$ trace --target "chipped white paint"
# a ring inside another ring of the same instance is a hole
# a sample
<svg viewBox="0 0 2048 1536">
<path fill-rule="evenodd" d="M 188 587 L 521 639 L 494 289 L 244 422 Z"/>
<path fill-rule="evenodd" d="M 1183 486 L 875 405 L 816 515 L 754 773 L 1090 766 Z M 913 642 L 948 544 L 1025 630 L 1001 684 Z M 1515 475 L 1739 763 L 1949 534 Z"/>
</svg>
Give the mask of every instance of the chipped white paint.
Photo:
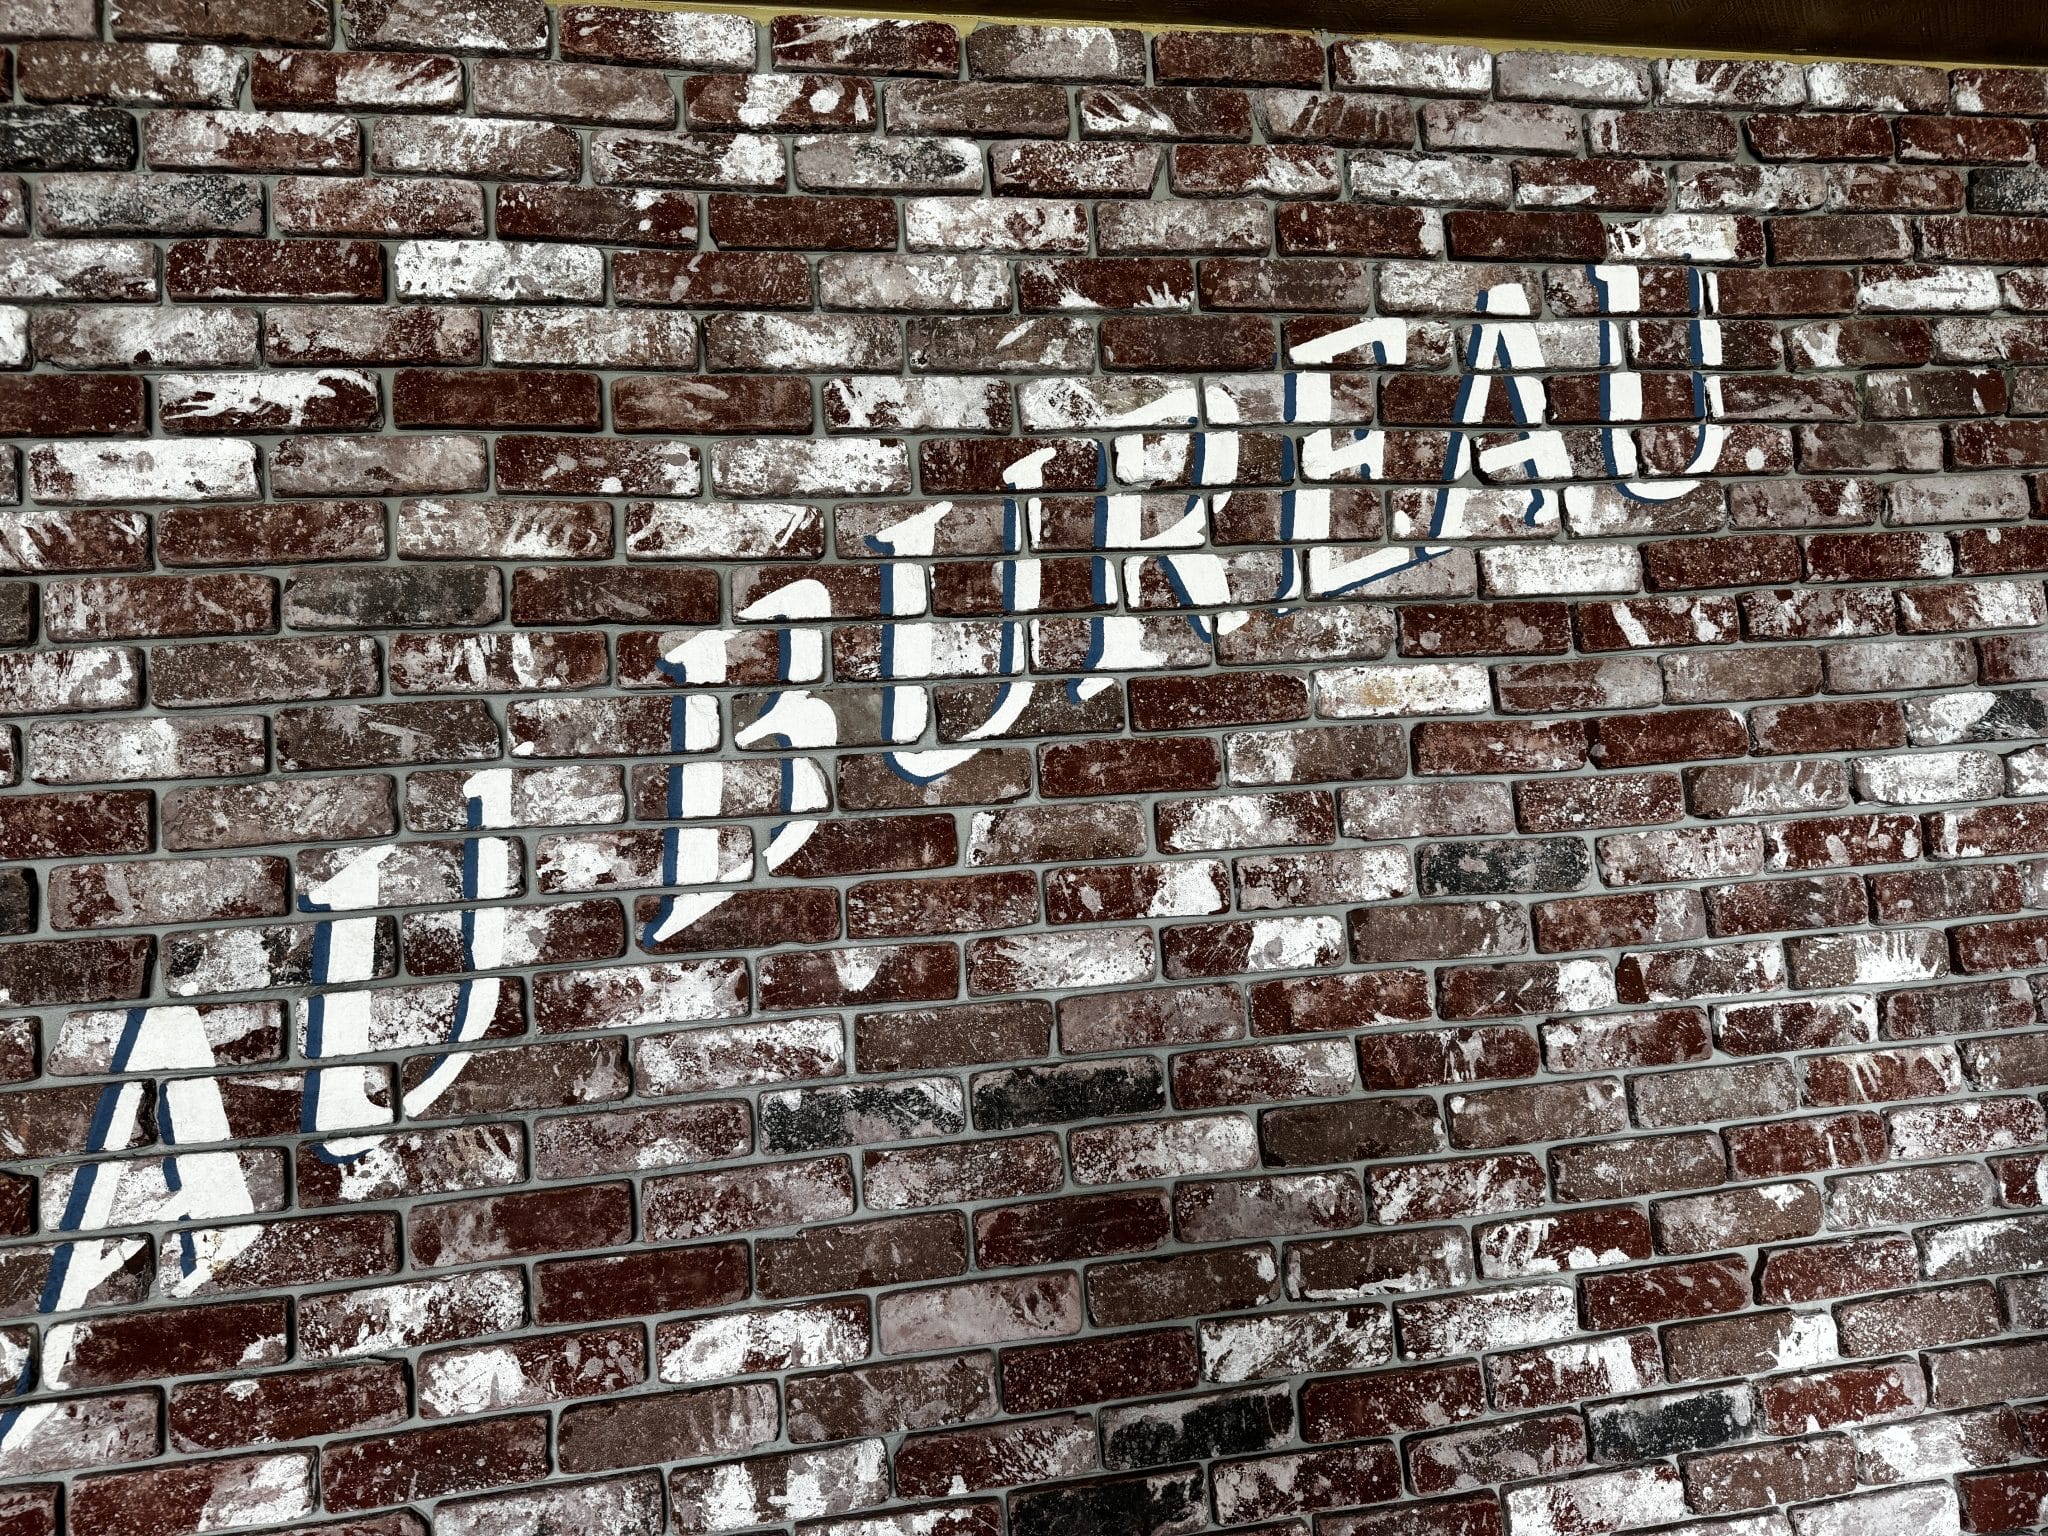
<svg viewBox="0 0 2048 1536">
<path fill-rule="evenodd" d="M 977 252 L 1027 252 L 1058 251 L 1085 253 L 1088 249 L 1087 204 L 1069 200 L 972 197 L 912 197 L 902 201 L 905 249 Z"/>
<path fill-rule="evenodd" d="M 1073 1176 L 1078 1183 L 1092 1185 L 1247 1170 L 1258 1167 L 1257 1130 L 1248 1115 L 1219 1114 L 1078 1130 L 1072 1133 Z"/>
<path fill-rule="evenodd" d="M 353 1333 L 330 1339 L 320 1330 L 309 1342 L 303 1323 L 299 1351 L 312 1358 L 337 1359 L 410 1349 L 425 1340 L 448 1337 L 458 1324 L 463 1335 L 509 1332 L 521 1328 L 526 1318 L 525 1282 L 517 1270 L 498 1269 L 327 1293 L 321 1299 L 329 1307 L 344 1306 L 355 1316 Z"/>
<path fill-rule="evenodd" d="M 752 74 L 744 78 L 735 114 L 739 122 L 750 129 L 775 128 L 786 114 L 796 107 L 822 117 L 836 111 L 851 93 L 850 122 L 861 127 L 874 122 L 872 99 L 868 94 L 853 91 L 849 84 L 829 77 Z"/>
<path fill-rule="evenodd" d="M 711 1382 L 762 1370 L 805 1369 L 857 1362 L 867 1356 L 869 1341 L 866 1323 L 840 1309 L 792 1306 L 681 1320 L 661 1328 L 656 1370 L 661 1381 L 684 1384 Z"/>
<path fill-rule="evenodd" d="M 1334 718 L 1374 718 L 1483 713 L 1491 707 L 1491 679 L 1484 666 L 1453 663 L 1420 663 L 1416 664 L 1385 664 L 1320 670 L 1315 675 L 1319 712 Z"/>
<path fill-rule="evenodd" d="M 372 376 L 356 370 L 311 370 L 270 374 L 165 374 L 156 382 L 165 419 L 188 422 L 257 414 L 282 414 L 282 424 L 293 427 L 304 426 L 314 405 L 335 399 L 345 390 L 375 397 L 376 383 Z"/>
<path fill-rule="evenodd" d="M 475 302 L 595 302 L 603 298 L 605 265 L 602 251 L 584 246 L 478 240 L 411 240 L 398 243 L 392 255 L 393 284 L 398 298 L 417 300 L 465 300 Z"/>
<path fill-rule="evenodd" d="M 903 442 L 887 439 L 839 438 L 827 440 L 763 441 L 720 441 L 712 448 L 712 476 L 715 487 L 723 494 L 746 496 L 827 495 L 869 495 L 907 492 L 910 488 L 909 452 Z"/>
<path fill-rule="evenodd" d="M 258 1526 L 307 1517 L 313 1512 L 313 1457 L 307 1453 L 291 1453 L 238 1460 L 214 1478 L 194 1522 L 193 1530 L 212 1531 Z"/>
<path fill-rule="evenodd" d="M 1948 1484 L 1926 1484 L 1864 1494 L 1799 1509 L 1792 1519 L 1798 1536 L 1894 1536 L 1958 1536 L 1962 1523 L 1956 1491 Z"/>
<path fill-rule="evenodd" d="M 1053 933 L 1008 935 L 989 941 L 991 949 L 1017 978 L 1005 991 L 1067 990 L 1124 984 L 1148 979 L 1153 971 L 1154 939 L 1150 930 L 1138 928 L 1098 929 L 1084 934 Z"/>
<path fill-rule="evenodd" d="M 1006 309 L 1010 301 L 1010 270 L 1003 258 L 981 254 L 915 254 L 880 257 L 847 255 L 821 257 L 817 271 L 820 303 L 829 308 L 957 313 L 990 312 Z"/>
<path fill-rule="evenodd" d="M 1203 1321 L 1199 1331 L 1204 1380 L 1222 1384 L 1372 1366 L 1393 1358 L 1393 1330 L 1390 1311 L 1382 1305 L 1308 1311 L 1294 1311 Z"/>
<path fill-rule="evenodd" d="M 31 494 L 45 502 L 62 505 L 254 499 L 258 494 L 255 444 L 240 440 L 209 441 L 67 442 L 40 444 L 28 453 L 28 480 Z"/>
<path fill-rule="evenodd" d="M 1706 213 L 1682 213 L 1649 218 L 1617 221 L 1608 226 L 1609 252 L 1617 261 L 1701 263 L 1721 263 L 1753 260 L 1761 252 L 1744 246 L 1744 221 L 1733 215 Z"/>
<path fill-rule="evenodd" d="M 1511 1489 L 1505 1494 L 1509 1536 L 1593 1536 L 1680 1520 L 1688 1513 L 1679 1476 L 1671 1466 L 1663 1466 L 1592 1473 L 1569 1479 Z"/>
<path fill-rule="evenodd" d="M 1911 269 L 1907 272 L 1895 272 L 1876 266 L 1863 268 L 1858 297 L 1859 309 L 1881 312 L 1934 313 L 1986 312 L 1997 309 L 2002 301 L 1996 272 L 1989 268 L 1950 266 Z"/>
<path fill-rule="evenodd" d="M 1480 568 L 1489 593 L 1510 597 L 1635 592 L 1643 584 L 1639 556 L 1631 546 L 1577 546 L 1569 548 L 1531 547 L 1488 548 L 1479 552 Z"/>
<path fill-rule="evenodd" d="M 495 362 L 510 365 L 572 365 L 590 368 L 692 368 L 697 360 L 695 325 L 690 315 L 666 312 L 505 309 L 492 313 L 489 324 L 490 353 Z"/>
<path fill-rule="evenodd" d="M 935 431 L 999 431 L 1005 428 L 1009 416 L 1000 389 L 992 391 L 986 379 L 958 376 L 930 376 L 919 378 L 860 376 L 832 379 L 823 386 L 829 419 L 852 430 Z"/>
</svg>

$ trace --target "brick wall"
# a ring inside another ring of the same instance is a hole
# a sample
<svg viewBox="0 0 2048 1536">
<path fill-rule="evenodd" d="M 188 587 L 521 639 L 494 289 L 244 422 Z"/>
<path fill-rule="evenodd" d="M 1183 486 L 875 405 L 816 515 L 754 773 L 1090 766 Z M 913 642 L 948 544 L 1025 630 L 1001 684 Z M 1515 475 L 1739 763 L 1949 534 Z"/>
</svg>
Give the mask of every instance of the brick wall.
<svg viewBox="0 0 2048 1536">
<path fill-rule="evenodd" d="M 796 1531 L 812 1536 L 1157 1536 L 1235 1526 L 1274 1536 L 1914 1536 L 2040 1528 L 2048 1472 L 2048 1049 L 2034 973 L 2048 962 L 2048 367 L 2048 76 L 2014 71 L 1601 57 L 1310 37 L 728 15 L 468 0 L 0 0 L 11 104 L 0 110 L 0 926 L 0 1376 L 0 1532 L 154 1536 L 248 1528 L 369 1536 Z"/>
</svg>

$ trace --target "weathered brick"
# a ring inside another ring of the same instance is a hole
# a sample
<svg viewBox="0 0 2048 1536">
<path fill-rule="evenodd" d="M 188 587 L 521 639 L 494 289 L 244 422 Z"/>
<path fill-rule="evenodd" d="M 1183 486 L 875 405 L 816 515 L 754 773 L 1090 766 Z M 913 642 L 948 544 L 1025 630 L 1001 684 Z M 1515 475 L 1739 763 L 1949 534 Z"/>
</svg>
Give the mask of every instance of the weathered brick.
<svg viewBox="0 0 2048 1536">
<path fill-rule="evenodd" d="M 0 411 L 0 694 L 0 987 L 0 1043 L 7 1146 L 48 1166 L 1 1186 L 7 1304 L 35 1317 L 89 1157 L 109 1254 L 45 1325 L 39 1388 L 0 1472 L 72 1479 L 71 1518 L 114 1532 L 311 1520 L 316 1436 L 323 1507 L 373 1536 L 421 1536 L 420 1501 L 449 1529 L 816 1526 L 827 1536 L 983 1536 L 1238 1523 L 1323 1536 L 1474 1536 L 1727 1523 L 1803 1533 L 1953 1526 L 2029 1518 L 2029 1328 L 2040 1322 L 2043 873 L 2041 418 L 2048 409 L 2038 84 L 2025 71 L 1593 55 L 1307 35 L 990 23 L 963 33 L 946 20 L 773 20 L 566 6 L 554 62 L 535 0 L 347 2 L 337 50 L 320 3 L 31 0 L 4 24 L 24 105 L 1 112 Z M 224 1291 L 301 1289 L 273 1347 L 183 1360 Z M 54 1484 L 26 1483 L 5 1517 L 54 1523 Z M 421 1430 L 384 1356 L 413 1350 Z"/>
</svg>

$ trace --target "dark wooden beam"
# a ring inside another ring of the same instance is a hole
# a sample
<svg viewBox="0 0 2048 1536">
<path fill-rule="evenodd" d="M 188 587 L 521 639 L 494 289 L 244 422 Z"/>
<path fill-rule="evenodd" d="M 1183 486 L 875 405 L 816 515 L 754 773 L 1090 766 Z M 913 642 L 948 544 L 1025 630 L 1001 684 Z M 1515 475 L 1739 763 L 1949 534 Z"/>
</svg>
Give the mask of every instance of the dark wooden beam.
<svg viewBox="0 0 2048 1536">
<path fill-rule="evenodd" d="M 1090 20 L 1152 26 L 1184 24 L 1259 27 L 1671 51 L 1857 58 L 1939 63 L 2048 66 L 2048 0 L 996 0 L 982 0 L 986 14 L 1003 17 Z M 957 17 L 969 8 L 912 0 L 887 0 L 888 10 Z"/>
</svg>

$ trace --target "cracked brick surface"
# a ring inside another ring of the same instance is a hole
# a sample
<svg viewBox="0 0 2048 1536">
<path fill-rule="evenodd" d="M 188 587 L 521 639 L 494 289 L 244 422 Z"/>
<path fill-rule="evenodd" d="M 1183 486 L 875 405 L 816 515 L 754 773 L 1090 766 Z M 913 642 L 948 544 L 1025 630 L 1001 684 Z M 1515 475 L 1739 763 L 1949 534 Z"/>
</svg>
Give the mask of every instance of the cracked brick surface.
<svg viewBox="0 0 2048 1536">
<path fill-rule="evenodd" d="M 513 1536 L 791 1531 L 798 1536 L 1937 1536 L 2048 1525 L 2048 169 L 2048 75 L 2015 70 L 1597 56 L 1360 38 L 419 0 L 0 0 L 0 1376 L 0 1531 L 7 1536 Z"/>
</svg>

